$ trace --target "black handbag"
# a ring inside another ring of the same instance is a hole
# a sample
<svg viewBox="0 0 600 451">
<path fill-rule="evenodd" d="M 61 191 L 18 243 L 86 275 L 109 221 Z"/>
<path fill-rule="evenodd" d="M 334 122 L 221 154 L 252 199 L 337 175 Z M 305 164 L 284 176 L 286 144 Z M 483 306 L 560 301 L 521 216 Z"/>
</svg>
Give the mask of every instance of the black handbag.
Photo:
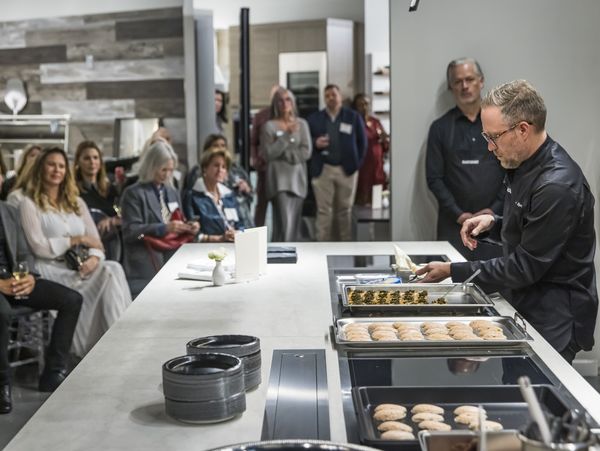
<svg viewBox="0 0 600 451">
<path fill-rule="evenodd" d="M 89 248 L 84 245 L 78 244 L 73 246 L 67 250 L 64 257 L 66 265 L 69 269 L 78 271 L 83 263 L 89 258 Z"/>
</svg>

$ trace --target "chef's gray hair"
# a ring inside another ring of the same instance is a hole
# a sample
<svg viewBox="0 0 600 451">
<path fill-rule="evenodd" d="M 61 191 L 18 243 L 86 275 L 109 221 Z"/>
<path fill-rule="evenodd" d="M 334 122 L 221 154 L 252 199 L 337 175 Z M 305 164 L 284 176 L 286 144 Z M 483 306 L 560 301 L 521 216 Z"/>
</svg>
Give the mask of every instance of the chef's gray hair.
<svg viewBox="0 0 600 451">
<path fill-rule="evenodd" d="M 466 64 L 470 64 L 474 67 L 475 71 L 480 78 L 484 80 L 484 75 L 480 65 L 476 59 L 469 57 L 463 57 L 453 60 L 448 64 L 446 73 L 447 85 L 448 89 L 451 89 L 451 83 L 452 71 L 458 66 Z"/>
<path fill-rule="evenodd" d="M 482 108 L 495 106 L 499 108 L 506 122 L 511 125 L 523 121 L 533 124 L 539 131 L 544 130 L 547 112 L 543 99 L 531 84 L 525 80 L 516 80 L 498 86 L 489 91 L 482 100 L 481 105 Z"/>
</svg>

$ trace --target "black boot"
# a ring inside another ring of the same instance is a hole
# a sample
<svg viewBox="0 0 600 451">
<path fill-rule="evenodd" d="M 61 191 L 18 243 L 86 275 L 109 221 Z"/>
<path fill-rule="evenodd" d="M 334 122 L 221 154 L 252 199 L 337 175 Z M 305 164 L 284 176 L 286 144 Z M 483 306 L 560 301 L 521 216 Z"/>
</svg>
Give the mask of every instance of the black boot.
<svg viewBox="0 0 600 451">
<path fill-rule="evenodd" d="M 0 414 L 6 414 L 12 412 L 12 403 L 11 388 L 9 384 L 0 385 Z"/>
<path fill-rule="evenodd" d="M 40 392 L 52 392 L 56 390 L 61 383 L 65 380 L 67 375 L 67 371 L 63 369 L 55 369 L 53 370 L 44 370 L 40 377 L 39 384 L 38 388 Z"/>
</svg>

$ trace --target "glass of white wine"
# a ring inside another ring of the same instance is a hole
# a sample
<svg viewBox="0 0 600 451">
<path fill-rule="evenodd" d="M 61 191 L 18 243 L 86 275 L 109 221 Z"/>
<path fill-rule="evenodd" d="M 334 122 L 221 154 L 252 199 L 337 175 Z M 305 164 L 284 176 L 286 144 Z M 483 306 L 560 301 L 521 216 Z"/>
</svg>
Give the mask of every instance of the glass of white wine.
<svg viewBox="0 0 600 451">
<path fill-rule="evenodd" d="M 29 267 L 27 261 L 21 261 L 17 262 L 13 269 L 12 276 L 18 281 L 22 280 L 29 275 Z M 15 299 L 26 299 L 28 296 L 15 296 Z"/>
</svg>

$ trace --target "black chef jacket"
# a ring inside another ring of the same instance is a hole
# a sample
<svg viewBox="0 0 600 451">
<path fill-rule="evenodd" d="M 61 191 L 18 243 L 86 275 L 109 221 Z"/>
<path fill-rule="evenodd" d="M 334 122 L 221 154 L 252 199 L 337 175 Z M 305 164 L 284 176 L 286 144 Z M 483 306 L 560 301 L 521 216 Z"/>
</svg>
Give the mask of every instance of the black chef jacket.
<svg viewBox="0 0 600 451">
<path fill-rule="evenodd" d="M 462 244 L 459 233 L 461 226 L 455 222 L 464 211 L 473 213 L 489 207 L 497 214 L 501 214 L 505 191 L 502 183 L 505 173 L 496 157 L 488 151 L 485 139 L 481 136 L 482 125 L 479 113 L 473 123 L 465 116 L 459 108 L 455 107 L 431 124 L 427 145 L 426 174 L 428 186 L 435 196 L 439 205 L 437 239 L 450 241 L 467 259 L 485 259 L 501 256 L 501 248 L 491 249 L 484 253 L 483 245 L 473 254 Z"/>
<path fill-rule="evenodd" d="M 501 222 L 501 236 L 503 244 L 503 256 L 492 260 L 451 264 L 452 281 L 462 282 L 477 269 L 482 269 L 476 281 L 486 285 L 510 289 L 514 306 L 544 337 L 559 352 L 565 350 L 573 335 L 580 348 L 590 350 L 594 343 L 594 330 L 598 306 L 594 263 L 595 243 L 594 220 L 594 199 L 587 182 L 580 168 L 559 144 L 548 137 L 536 153 L 514 170 L 509 170 L 505 179 L 507 193 Z"/>
</svg>

